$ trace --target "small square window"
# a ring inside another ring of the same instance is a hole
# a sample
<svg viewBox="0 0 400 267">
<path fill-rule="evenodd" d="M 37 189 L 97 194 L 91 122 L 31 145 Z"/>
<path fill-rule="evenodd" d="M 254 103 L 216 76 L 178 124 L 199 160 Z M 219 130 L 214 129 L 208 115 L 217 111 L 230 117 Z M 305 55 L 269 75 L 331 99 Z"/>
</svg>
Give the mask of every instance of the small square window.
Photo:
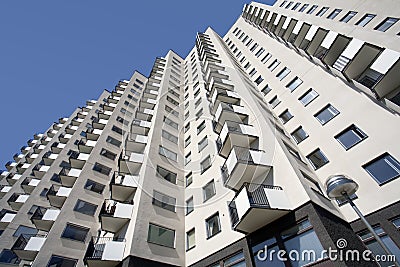
<svg viewBox="0 0 400 267">
<path fill-rule="evenodd" d="M 292 92 L 300 86 L 303 82 L 300 78 L 296 77 L 290 82 L 290 83 L 285 86 Z"/>
<path fill-rule="evenodd" d="M 384 32 L 390 28 L 392 26 L 399 20 L 398 18 L 394 18 L 388 17 L 377 26 L 374 29 L 378 31 Z"/>
<path fill-rule="evenodd" d="M 202 174 L 208 169 L 211 167 L 211 160 L 210 156 L 207 156 L 200 164 L 201 174 Z"/>
<path fill-rule="evenodd" d="M 324 125 L 339 114 L 339 111 L 331 105 L 329 103 L 329 105 L 325 107 L 316 114 L 313 116 L 323 125 Z"/>
<path fill-rule="evenodd" d="M 327 18 L 329 19 L 333 19 L 343 10 L 339 9 L 336 9 L 333 11 L 332 12 Z"/>
<path fill-rule="evenodd" d="M 214 182 L 214 180 L 211 181 L 203 187 L 203 198 L 204 202 L 205 202 L 216 194 Z"/>
<path fill-rule="evenodd" d="M 364 132 L 354 125 L 352 125 L 337 135 L 335 137 L 336 140 L 347 150 L 359 143 L 363 140 L 367 138 L 367 136 Z"/>
<path fill-rule="evenodd" d="M 347 23 L 349 21 L 358 13 L 354 11 L 350 11 L 339 21 L 342 22 Z"/>
<path fill-rule="evenodd" d="M 258 85 L 262 83 L 264 79 L 263 78 L 262 76 L 259 76 L 255 81 L 256 84 Z"/>
<path fill-rule="evenodd" d="M 186 165 L 191 162 L 191 152 L 189 152 L 189 153 L 185 155 L 184 162 L 185 166 Z"/>
<path fill-rule="evenodd" d="M 320 95 L 315 91 L 316 90 L 310 89 L 298 99 L 304 106 L 306 106 L 310 103 L 316 98 Z"/>
<path fill-rule="evenodd" d="M 286 67 L 282 69 L 276 76 L 279 80 L 282 80 L 292 71 Z"/>
<path fill-rule="evenodd" d="M 89 232 L 89 228 L 86 228 L 81 226 L 68 223 L 61 236 L 61 237 L 78 241 L 85 242 L 86 237 L 88 232 Z"/>
<path fill-rule="evenodd" d="M 197 134 L 200 134 L 206 126 L 206 124 L 204 120 L 197 128 Z"/>
<path fill-rule="evenodd" d="M 88 179 L 84 187 L 84 189 L 92 191 L 99 194 L 103 194 L 102 193 L 105 187 L 105 185 L 98 183 L 89 179 Z"/>
<path fill-rule="evenodd" d="M 389 153 L 385 153 L 368 163 L 362 166 L 368 173 L 371 176 L 381 185 L 396 178 L 400 176 L 400 163 L 393 157 Z"/>
<path fill-rule="evenodd" d="M 355 25 L 357 25 L 363 27 L 369 23 L 376 15 L 371 14 L 367 14 L 363 16 Z"/>
<path fill-rule="evenodd" d="M 67 258 L 55 255 L 52 255 L 47 265 L 47 267 L 75 267 L 78 261 L 79 260 L 75 259 Z"/>
<path fill-rule="evenodd" d="M 261 91 L 261 92 L 265 97 L 272 89 L 268 84 L 264 86 L 264 87 Z"/>
<path fill-rule="evenodd" d="M 316 170 L 328 163 L 329 161 L 320 149 L 318 149 L 316 150 L 307 156 L 307 158 L 315 170 Z"/>
<path fill-rule="evenodd" d="M 207 146 L 208 142 L 207 136 L 205 136 L 198 144 L 198 151 L 200 152 Z"/>
<path fill-rule="evenodd" d="M 207 219 L 206 222 L 207 238 L 210 238 L 221 232 L 221 227 L 218 213 L 215 214 Z"/>
<path fill-rule="evenodd" d="M 74 208 L 74 212 L 75 211 L 88 215 L 93 216 L 95 213 L 98 206 L 94 204 L 84 201 L 80 199 L 78 199 Z"/>
<path fill-rule="evenodd" d="M 298 144 L 300 143 L 308 137 L 308 135 L 304 130 L 302 127 L 297 128 L 292 134 L 291 134 L 296 143 Z"/>
<path fill-rule="evenodd" d="M 307 12 L 307 14 L 312 14 L 318 7 L 318 5 L 313 5 Z"/>
<path fill-rule="evenodd" d="M 176 200 L 176 198 L 169 196 L 160 192 L 154 190 L 153 193 L 153 197 L 152 204 L 159 207 L 170 211 L 175 212 Z"/>
<path fill-rule="evenodd" d="M 315 15 L 320 17 L 324 15 L 329 8 L 330 7 L 324 7 Z"/>
<path fill-rule="evenodd" d="M 298 12 L 302 12 L 310 5 L 308 4 L 304 4 L 299 10 Z"/>
<path fill-rule="evenodd" d="M 279 100 L 277 96 L 273 97 L 268 103 L 270 104 L 271 108 L 275 108 L 281 101 Z"/>
<path fill-rule="evenodd" d="M 277 68 L 280 63 L 280 61 L 278 60 L 274 60 L 269 66 L 268 68 L 271 72 Z"/>
<path fill-rule="evenodd" d="M 288 111 L 290 110 L 285 110 L 281 115 L 280 113 L 279 117 L 283 124 L 287 123 L 292 117 L 293 119 L 293 115 Z"/>
<path fill-rule="evenodd" d="M 177 176 L 177 174 L 166 169 L 160 166 L 157 166 L 156 170 L 156 174 L 157 176 L 162 178 L 174 184 L 176 184 Z"/>
</svg>

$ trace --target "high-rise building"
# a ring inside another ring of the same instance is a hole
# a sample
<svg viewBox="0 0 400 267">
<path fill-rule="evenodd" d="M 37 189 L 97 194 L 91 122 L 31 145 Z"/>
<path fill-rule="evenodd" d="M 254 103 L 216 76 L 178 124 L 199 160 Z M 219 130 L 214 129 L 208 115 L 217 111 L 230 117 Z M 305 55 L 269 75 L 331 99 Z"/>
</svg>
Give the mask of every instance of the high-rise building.
<svg viewBox="0 0 400 267">
<path fill-rule="evenodd" d="M 149 77 L 137 72 L 128 80 L 121 80 L 112 91 L 104 91 L 97 100 L 91 100 L 67 118 L 62 118 L 42 134 L 36 134 L 1 174 L 0 207 L 0 266 L 204 266 L 377 266 L 376 260 L 385 253 L 347 202 L 328 198 L 325 189 L 326 178 L 336 174 L 345 174 L 359 185 L 358 191 L 350 196 L 393 255 L 400 259 L 400 150 L 396 140 L 400 135 L 399 113 L 400 109 L 400 11 L 397 1 L 350 0 L 299 2 L 280 0 L 271 6 L 253 2 L 245 6 L 241 15 L 223 38 L 210 28 L 197 35 L 194 47 L 185 58 L 171 51 L 156 60 Z M 369 259 L 333 258 L 325 252 L 330 250 L 364 253 L 368 249 L 373 253 Z M 394 261 L 379 261 L 380 266 L 390 266 Z M 315 253 L 304 258 L 303 252 Z"/>
</svg>

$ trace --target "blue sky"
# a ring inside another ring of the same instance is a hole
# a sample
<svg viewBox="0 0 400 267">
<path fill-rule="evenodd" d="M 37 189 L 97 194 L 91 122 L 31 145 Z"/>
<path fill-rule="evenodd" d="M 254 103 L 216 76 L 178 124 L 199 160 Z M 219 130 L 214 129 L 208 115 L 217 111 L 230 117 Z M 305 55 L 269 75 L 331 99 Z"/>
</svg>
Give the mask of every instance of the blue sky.
<svg viewBox="0 0 400 267">
<path fill-rule="evenodd" d="M 0 1 L 0 90 L 1 94 L 0 115 L 0 169 L 4 169 L 4 163 L 12 159 L 13 154 L 17 153 L 36 132 L 43 132 L 60 117 L 70 116 L 76 107 L 84 105 L 86 100 L 98 97 L 103 89 L 113 89 L 118 80 L 130 78 L 135 69 L 148 76 L 155 57 L 165 55 L 170 48 L 185 57 L 194 44 L 196 32 L 203 31 L 209 26 L 223 36 L 241 13 L 243 5 L 250 1 L 224 0 L 213 1 L 209 0 L 197 1 L 178 0 L 174 1 L 144 1 L 122 0 L 115 1 L 97 0 L 80 0 L 60 1 L 48 0 L 34 1 Z M 273 0 L 258 1 L 273 4 Z"/>
</svg>

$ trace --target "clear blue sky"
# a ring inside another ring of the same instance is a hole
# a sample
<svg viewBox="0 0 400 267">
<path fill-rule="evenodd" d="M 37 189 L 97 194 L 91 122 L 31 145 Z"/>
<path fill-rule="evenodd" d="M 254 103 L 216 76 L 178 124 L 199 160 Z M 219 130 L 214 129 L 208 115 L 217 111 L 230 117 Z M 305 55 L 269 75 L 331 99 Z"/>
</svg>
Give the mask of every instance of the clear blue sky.
<svg viewBox="0 0 400 267">
<path fill-rule="evenodd" d="M 170 48 L 185 57 L 194 44 L 196 32 L 203 31 L 209 26 L 223 36 L 241 13 L 243 5 L 250 1 L 226 0 L 211 0 L 193 1 L 183 0 L 167 1 L 163 0 L 151 1 L 118 0 L 114 1 L 98 0 L 73 0 L 67 1 L 39 0 L 0 1 L 0 90 L 1 94 L 0 115 L 0 169 L 4 169 L 4 163 L 12 159 L 13 154 L 17 153 L 36 132 L 43 132 L 58 118 L 70 115 L 76 107 L 84 105 L 86 100 L 98 97 L 103 89 L 113 89 L 118 80 L 129 78 L 135 69 L 148 76 L 155 57 L 165 55 Z M 258 1 L 273 4 L 274 0 Z"/>
</svg>

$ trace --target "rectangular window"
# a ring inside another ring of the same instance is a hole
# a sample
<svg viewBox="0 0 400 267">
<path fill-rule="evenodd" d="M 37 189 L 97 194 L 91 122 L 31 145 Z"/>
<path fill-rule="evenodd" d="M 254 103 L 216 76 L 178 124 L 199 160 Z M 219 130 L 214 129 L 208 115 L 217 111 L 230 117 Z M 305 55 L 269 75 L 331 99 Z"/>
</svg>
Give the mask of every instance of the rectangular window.
<svg viewBox="0 0 400 267">
<path fill-rule="evenodd" d="M 296 77 L 290 82 L 290 83 L 285 86 L 292 92 L 300 86 L 303 82 L 300 78 Z"/>
<path fill-rule="evenodd" d="M 169 131 L 162 130 L 162 137 L 174 143 L 175 144 L 179 143 L 178 142 L 178 137 L 177 137 L 174 135 L 168 132 Z"/>
<path fill-rule="evenodd" d="M 37 234 L 38 232 L 39 231 L 35 228 L 25 226 L 21 225 L 20 225 L 14 233 L 13 236 L 15 237 L 19 237 L 21 235 L 33 236 Z"/>
<path fill-rule="evenodd" d="M 255 81 L 256 84 L 259 85 L 263 82 L 264 78 L 260 75 Z"/>
<path fill-rule="evenodd" d="M 324 7 L 315 15 L 320 17 L 324 15 L 329 8 L 330 7 Z"/>
<path fill-rule="evenodd" d="M 327 18 L 329 19 L 333 19 L 343 10 L 339 9 L 336 9 L 333 11 L 332 12 Z"/>
<path fill-rule="evenodd" d="M 385 153 L 366 164 L 362 167 L 367 171 L 369 175 L 373 177 L 380 185 L 399 177 L 400 173 L 400 163 L 393 157 L 389 153 Z"/>
<path fill-rule="evenodd" d="M 212 180 L 203 187 L 203 201 L 205 202 L 216 194 L 214 180 Z"/>
<path fill-rule="evenodd" d="M 201 174 L 202 174 L 208 169 L 211 167 L 211 159 L 209 155 L 200 163 Z"/>
<path fill-rule="evenodd" d="M 318 5 L 313 5 L 307 12 L 307 14 L 312 14 L 318 7 Z"/>
<path fill-rule="evenodd" d="M 264 64 L 273 56 L 269 53 L 268 53 L 262 58 L 261 62 Z"/>
<path fill-rule="evenodd" d="M 184 163 L 186 166 L 189 162 L 190 164 L 191 158 L 191 152 L 189 152 L 186 156 L 185 154 Z"/>
<path fill-rule="evenodd" d="M 275 59 L 269 66 L 268 68 L 271 72 L 277 68 L 277 67 L 280 63 L 280 61 Z"/>
<path fill-rule="evenodd" d="M 308 135 L 301 126 L 298 128 L 291 134 L 296 143 L 298 144 L 300 143 L 308 137 Z"/>
<path fill-rule="evenodd" d="M 218 212 L 207 219 L 206 220 L 206 226 L 207 234 L 207 238 L 210 238 L 221 232 L 221 227 Z"/>
<path fill-rule="evenodd" d="M 194 206 L 193 197 L 192 197 L 187 200 L 186 201 L 186 215 L 190 214 L 194 209 Z"/>
<path fill-rule="evenodd" d="M 176 200 L 175 198 L 162 193 L 154 190 L 153 193 L 153 197 L 152 204 L 154 205 L 170 211 L 175 212 Z"/>
<path fill-rule="evenodd" d="M 127 125 L 130 123 L 128 121 L 119 116 L 117 116 L 116 121 L 122 123 L 123 125 Z"/>
<path fill-rule="evenodd" d="M 371 14 L 367 14 L 363 16 L 355 25 L 357 25 L 363 27 L 369 23 L 376 15 Z"/>
<path fill-rule="evenodd" d="M 262 92 L 265 97 L 272 89 L 268 84 L 266 85 L 265 86 L 261 91 L 261 94 Z"/>
<path fill-rule="evenodd" d="M 102 148 L 102 151 L 101 149 L 100 155 L 101 155 L 109 159 L 114 160 L 115 160 L 116 156 L 117 156 L 116 154 L 111 152 L 112 151 L 108 151 L 107 149 Z"/>
<path fill-rule="evenodd" d="M 265 49 L 261 47 L 255 55 L 257 57 L 259 57 L 265 50 Z"/>
<path fill-rule="evenodd" d="M 339 21 L 342 22 L 347 23 L 349 21 L 358 13 L 354 11 L 350 11 Z"/>
<path fill-rule="evenodd" d="M 399 20 L 398 18 L 394 18 L 388 17 L 377 26 L 374 29 L 378 31 L 385 32 L 387 30 Z"/>
<path fill-rule="evenodd" d="M 195 115 L 197 120 L 198 119 L 203 115 L 203 108 L 201 108 Z"/>
<path fill-rule="evenodd" d="M 315 170 L 316 170 L 328 163 L 329 161 L 320 149 L 319 148 L 307 156 L 307 158 L 311 164 L 314 169 Z"/>
<path fill-rule="evenodd" d="M 102 193 L 105 187 L 105 185 L 98 183 L 92 180 L 88 179 L 84 187 L 84 189 L 92 191 L 99 194 L 103 194 Z"/>
<path fill-rule="evenodd" d="M 279 100 L 277 96 L 273 97 L 269 102 L 269 103 L 271 107 L 271 108 L 275 108 L 281 101 Z"/>
<path fill-rule="evenodd" d="M 193 176 L 191 171 L 190 173 L 185 176 L 185 181 L 186 187 L 190 185 L 191 183 L 192 185 L 193 180 Z"/>
<path fill-rule="evenodd" d="M 208 142 L 207 136 L 205 136 L 198 144 L 198 149 L 200 153 L 206 146 L 207 146 Z"/>
<path fill-rule="evenodd" d="M 185 139 L 184 144 L 185 149 L 191 142 L 191 136 L 189 136 Z"/>
<path fill-rule="evenodd" d="M 249 75 L 250 77 L 254 76 L 257 72 L 255 68 L 254 68 L 250 71 Z"/>
<path fill-rule="evenodd" d="M 184 129 L 184 133 L 186 133 L 190 128 L 190 122 L 189 122 L 185 125 Z"/>
<path fill-rule="evenodd" d="M 130 117 L 134 114 L 132 112 L 128 111 L 124 108 L 121 108 L 120 110 L 122 114 L 126 115 L 126 116 Z"/>
<path fill-rule="evenodd" d="M 148 237 L 147 242 L 152 243 L 159 245 L 168 247 L 173 248 L 175 247 L 175 231 L 167 228 L 150 223 L 149 226 L 148 233 Z"/>
<path fill-rule="evenodd" d="M 95 213 L 98 206 L 94 204 L 84 201 L 80 199 L 78 199 L 74 208 L 74 212 L 75 211 L 88 215 L 93 216 Z"/>
<path fill-rule="evenodd" d="M 308 4 L 304 4 L 299 10 L 298 12 L 302 12 L 310 5 Z"/>
<path fill-rule="evenodd" d="M 67 258 L 55 255 L 52 255 L 47 265 L 47 267 L 74 267 L 77 265 L 78 261 L 78 259 Z"/>
<path fill-rule="evenodd" d="M 112 169 L 106 166 L 96 162 L 94 165 L 93 170 L 96 171 L 105 175 L 109 175 L 111 173 Z"/>
<path fill-rule="evenodd" d="M 295 10 L 299 7 L 301 3 L 299 2 L 297 2 L 292 8 L 291 10 Z"/>
<path fill-rule="evenodd" d="M 166 105 L 165 106 L 165 110 L 173 115 L 177 117 L 179 116 L 179 112 Z"/>
<path fill-rule="evenodd" d="M 291 70 L 286 67 L 282 69 L 276 76 L 279 80 L 281 80 L 285 78 L 291 71 Z"/>
<path fill-rule="evenodd" d="M 89 231 L 89 228 L 83 227 L 81 226 L 68 223 L 61 236 L 61 237 L 78 241 L 85 242 L 86 237 Z"/>
<path fill-rule="evenodd" d="M 359 143 L 363 140 L 367 138 L 367 136 L 364 132 L 354 125 L 351 125 L 351 126 L 347 128 L 343 131 L 337 135 L 335 137 L 336 140 L 347 150 Z"/>
<path fill-rule="evenodd" d="M 165 116 L 164 115 L 164 119 L 163 121 L 168 125 L 175 129 L 178 129 L 178 124 Z"/>
<path fill-rule="evenodd" d="M 206 126 L 205 121 L 203 121 L 197 128 L 197 134 L 200 134 Z"/>
<path fill-rule="evenodd" d="M 283 124 L 287 123 L 292 117 L 293 119 L 293 115 L 287 110 L 284 111 L 284 112 L 279 115 L 279 117 Z"/>
<path fill-rule="evenodd" d="M 194 246 L 195 248 L 195 228 L 192 229 L 186 233 L 186 249 L 189 250 L 193 248 Z"/>
<path fill-rule="evenodd" d="M 168 181 L 174 184 L 176 184 L 177 174 L 166 169 L 160 166 L 157 166 L 156 173 L 157 176 L 163 178 Z"/>
<path fill-rule="evenodd" d="M 320 95 L 314 90 L 310 88 L 310 89 L 303 94 L 299 99 L 300 102 L 305 106 L 306 106 L 310 103 L 316 98 Z"/>
<path fill-rule="evenodd" d="M 126 132 L 124 131 L 120 128 L 114 125 L 113 124 L 112 131 L 113 131 L 121 135 L 122 135 Z"/>
<path fill-rule="evenodd" d="M 324 125 L 332 119 L 339 114 L 339 111 L 331 105 L 329 104 L 313 116 L 323 125 Z"/>
</svg>

